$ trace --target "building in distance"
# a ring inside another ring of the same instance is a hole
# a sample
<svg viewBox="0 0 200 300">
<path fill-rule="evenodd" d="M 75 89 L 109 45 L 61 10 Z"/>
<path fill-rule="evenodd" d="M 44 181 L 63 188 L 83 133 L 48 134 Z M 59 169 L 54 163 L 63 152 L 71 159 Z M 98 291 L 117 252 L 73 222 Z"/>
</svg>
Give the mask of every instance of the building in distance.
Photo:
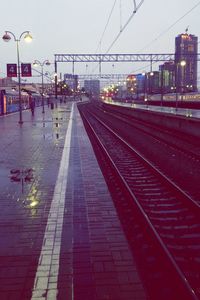
<svg viewBox="0 0 200 300">
<path fill-rule="evenodd" d="M 90 95 L 99 96 L 100 92 L 100 80 L 85 80 L 84 83 L 84 88 L 86 93 Z"/>
<path fill-rule="evenodd" d="M 176 76 L 176 83 L 177 91 L 180 92 L 196 92 L 197 90 L 197 64 L 198 44 L 198 40 L 197 36 L 190 34 L 186 33 L 178 35 L 175 39 L 175 62 L 176 68 L 175 72 Z"/>
<path fill-rule="evenodd" d="M 68 86 L 71 91 L 77 91 L 78 85 L 78 75 L 68 74 L 64 74 L 64 83 Z"/>
</svg>

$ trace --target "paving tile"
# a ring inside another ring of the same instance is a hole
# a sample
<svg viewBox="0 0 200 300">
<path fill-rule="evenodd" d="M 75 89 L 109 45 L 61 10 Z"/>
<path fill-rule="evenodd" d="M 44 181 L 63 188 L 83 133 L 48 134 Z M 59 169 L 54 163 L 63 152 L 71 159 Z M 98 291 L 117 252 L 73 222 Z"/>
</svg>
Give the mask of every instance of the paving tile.
<svg viewBox="0 0 200 300">
<path fill-rule="evenodd" d="M 52 115 L 59 113 L 55 111 L 46 110 L 44 116 L 41 112 L 41 108 L 37 108 L 34 119 L 31 118 L 31 114 L 27 111 L 23 113 L 24 123 L 21 128 L 18 124 L 18 113 L 0 118 L 0 134 L 1 138 L 0 149 L 0 162 L 1 166 L 0 171 L 0 199 L 0 238 L 1 242 L 0 253 L 0 275 L 4 280 L 4 284 L 0 284 L 0 299 L 22 300 L 21 294 L 24 299 L 30 299 L 30 291 L 34 283 L 34 279 L 43 238 L 47 218 L 54 190 L 55 183 L 62 153 L 63 140 L 57 139 L 53 135 L 53 130 Z M 34 180 L 29 184 L 26 183 L 22 188 L 22 184 L 13 182 L 9 178 L 11 169 L 25 169 L 28 168 L 34 168 Z M 66 121 L 59 128 L 60 137 L 65 135 L 68 123 Z M 49 271 L 41 269 L 41 278 L 45 278 Z M 45 258 L 49 263 L 50 253 L 47 248 Z M 8 293 L 1 293 L 5 286 Z M 53 224 L 49 231 L 53 234 Z M 45 127 L 41 126 L 43 118 Z M 43 138 L 48 135 L 48 139 Z"/>
<path fill-rule="evenodd" d="M 21 128 L 17 125 L 18 115 L 0 118 L 0 133 L 2 138 L 0 146 L 0 162 L 3 167 L 0 171 L 0 198 L 0 237 L 1 241 L 0 254 L 0 278 L 2 279 L 0 287 L 0 299 L 11 300 L 34 300 L 63 300 L 67 299 L 82 300 L 88 299 L 95 300 L 131 300 L 142 300 L 147 299 L 132 255 L 106 184 L 101 172 L 77 109 L 76 107 L 73 119 L 71 148 L 66 189 L 66 194 L 63 190 L 63 183 L 66 176 L 66 170 L 62 173 L 59 183 L 54 190 L 64 146 L 64 140 L 69 120 L 70 111 L 63 113 L 59 107 L 53 111 L 46 109 L 45 116 L 41 114 L 41 109 L 36 109 L 35 120 L 31 119 L 29 112 L 24 113 L 24 123 Z M 14 183 L 10 181 L 9 174 L 10 170 L 14 168 L 25 169 L 30 167 L 34 169 L 34 180 L 29 184 Z M 65 194 L 65 202 L 50 211 L 52 198 L 58 203 Z M 31 291 L 35 281 L 36 289 L 31 299 Z M 62 116 L 63 120 L 57 128 L 55 123 Z M 43 254 L 39 260 L 41 248 L 43 245 Z M 51 220 L 46 228 L 48 215 Z M 8 135 L 2 135 L 6 128 Z M 34 280 L 37 269 L 37 281 Z M 62 221 L 63 211 L 65 216 Z"/>
<path fill-rule="evenodd" d="M 128 299 L 128 296 L 124 298 L 124 290 L 123 286 L 128 287 L 127 292 L 132 299 L 137 299 L 138 289 L 133 285 L 141 281 L 136 269 L 135 263 L 124 234 L 113 203 L 95 157 L 78 112 L 76 110 L 76 115 L 73 132 L 73 151 L 70 175 L 71 180 L 68 188 L 74 191 L 70 205 L 70 210 L 73 210 L 74 218 L 71 219 L 71 226 L 74 236 L 72 245 L 74 254 L 72 267 L 74 271 L 73 280 L 75 287 L 75 299 L 85 299 L 91 288 L 91 294 L 89 299 L 110 299 L 115 300 L 120 299 Z M 80 283 L 86 284 L 88 287 L 86 295 L 82 289 L 79 293 L 76 289 Z M 146 299 L 142 284 L 139 287 L 144 300 Z M 136 278 L 129 276 L 129 272 L 137 272 Z M 82 267 L 78 265 L 82 263 Z"/>
</svg>

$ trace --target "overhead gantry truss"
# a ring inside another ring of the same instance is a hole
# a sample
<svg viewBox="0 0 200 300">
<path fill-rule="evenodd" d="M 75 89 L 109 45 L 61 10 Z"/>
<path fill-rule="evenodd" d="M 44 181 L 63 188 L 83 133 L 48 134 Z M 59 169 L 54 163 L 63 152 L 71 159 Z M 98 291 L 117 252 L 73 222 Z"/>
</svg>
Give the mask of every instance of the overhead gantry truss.
<svg viewBox="0 0 200 300">
<path fill-rule="evenodd" d="M 115 79 L 120 80 L 126 78 L 130 74 L 79 74 L 78 76 L 79 80 L 87 80 L 85 79 L 92 80 L 99 79 L 104 80 Z"/>
<path fill-rule="evenodd" d="M 159 54 L 109 54 L 105 53 L 107 54 L 54 54 L 54 58 L 55 58 L 54 62 L 55 68 L 55 96 L 57 100 L 57 86 L 58 80 L 57 71 L 58 63 L 72 63 L 72 72 L 73 76 L 75 73 L 74 68 L 75 70 L 75 63 L 98 63 L 99 65 L 99 73 L 101 78 L 101 67 L 102 63 L 115 63 L 119 62 L 123 63 L 128 62 L 149 62 L 152 70 L 152 64 L 158 62 L 164 62 L 175 61 L 175 53 Z M 187 53 L 187 54 L 182 53 L 181 55 L 184 60 L 188 55 L 191 59 L 191 56 L 195 57 L 195 61 L 200 61 L 200 53 L 193 55 Z"/>
<path fill-rule="evenodd" d="M 54 55 L 55 59 L 55 63 L 63 62 L 67 62 L 78 63 L 76 62 L 90 63 L 94 62 L 98 63 L 109 62 L 113 63 L 114 62 L 159 62 L 163 61 L 165 62 L 170 61 L 174 61 L 175 59 L 175 54 L 169 53 L 167 54 L 56 54 Z M 199 52 L 196 56 L 196 60 L 198 61 L 200 60 L 200 56 Z M 185 57 L 189 54 L 181 54 Z"/>
</svg>

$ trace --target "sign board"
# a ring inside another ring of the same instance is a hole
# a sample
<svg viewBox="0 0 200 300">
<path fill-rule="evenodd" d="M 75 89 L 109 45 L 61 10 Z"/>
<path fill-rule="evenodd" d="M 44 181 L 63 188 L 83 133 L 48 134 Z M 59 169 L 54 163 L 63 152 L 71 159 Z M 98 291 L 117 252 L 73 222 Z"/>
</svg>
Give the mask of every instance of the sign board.
<svg viewBox="0 0 200 300">
<path fill-rule="evenodd" d="M 32 75 L 31 64 L 29 63 L 24 64 L 26 63 L 22 63 L 21 66 L 21 76 L 24 77 L 31 77 Z"/>
<path fill-rule="evenodd" d="M 7 64 L 7 77 L 17 77 L 17 64 Z"/>
</svg>

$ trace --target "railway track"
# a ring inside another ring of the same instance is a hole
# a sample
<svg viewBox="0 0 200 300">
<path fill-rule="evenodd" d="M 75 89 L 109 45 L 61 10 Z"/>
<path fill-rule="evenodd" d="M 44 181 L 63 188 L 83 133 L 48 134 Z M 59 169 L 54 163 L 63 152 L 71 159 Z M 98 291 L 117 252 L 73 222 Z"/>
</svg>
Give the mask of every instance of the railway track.
<svg viewBox="0 0 200 300">
<path fill-rule="evenodd" d="M 162 291 L 162 299 L 200 299 L 200 210 L 200 206 L 188 195 L 169 179 L 159 170 L 148 161 L 120 136 L 120 130 L 116 132 L 110 128 L 99 118 L 82 106 L 81 113 L 94 143 L 98 145 L 103 160 L 107 161 L 106 166 L 110 179 L 120 194 L 123 201 L 129 203 L 118 203 L 118 207 L 126 206 L 126 211 L 129 211 L 129 218 L 132 218 L 130 214 L 135 214 L 134 223 L 137 219 L 141 231 L 136 234 L 141 237 L 144 231 L 147 239 L 151 238 L 150 245 L 144 241 L 145 247 L 150 249 L 146 253 L 149 259 L 155 261 L 155 269 L 153 269 L 157 274 L 164 273 L 160 277 L 168 282 L 167 285 L 173 285 L 166 291 L 166 286 L 160 288 L 166 292 L 166 298 Z M 129 227 L 133 225 L 127 221 L 127 226 L 129 238 L 133 231 Z M 160 299 L 154 295 L 159 295 L 159 291 L 157 294 L 153 293 L 152 299 Z"/>
<path fill-rule="evenodd" d="M 189 137 L 171 130 L 168 130 L 164 128 L 161 128 L 157 126 L 141 120 L 139 120 L 127 114 L 120 109 L 115 109 L 114 114 L 111 106 L 111 110 L 107 105 L 105 108 L 107 113 L 108 113 L 116 118 L 117 118 L 125 123 L 133 126 L 153 137 L 154 139 L 159 140 L 159 142 L 165 143 L 169 147 L 171 147 L 179 151 L 180 151 L 189 157 L 199 162 L 200 158 L 200 151 L 199 142 L 193 137 Z M 96 104 L 95 108 L 101 109 L 99 105 L 97 106 Z"/>
<path fill-rule="evenodd" d="M 170 178 L 180 186 L 197 201 L 200 203 L 200 193 L 198 188 L 199 182 L 200 156 L 200 148 L 198 138 L 188 136 L 169 130 L 164 129 L 166 128 L 156 126 L 144 121 L 138 120 L 127 114 L 122 110 L 110 107 L 102 107 L 91 105 L 90 108 L 96 115 L 101 114 L 101 118 L 109 125 L 110 124 L 116 128 L 117 128 L 120 123 L 123 129 L 125 138 L 123 138 L 136 147 L 150 160 Z"/>
</svg>

